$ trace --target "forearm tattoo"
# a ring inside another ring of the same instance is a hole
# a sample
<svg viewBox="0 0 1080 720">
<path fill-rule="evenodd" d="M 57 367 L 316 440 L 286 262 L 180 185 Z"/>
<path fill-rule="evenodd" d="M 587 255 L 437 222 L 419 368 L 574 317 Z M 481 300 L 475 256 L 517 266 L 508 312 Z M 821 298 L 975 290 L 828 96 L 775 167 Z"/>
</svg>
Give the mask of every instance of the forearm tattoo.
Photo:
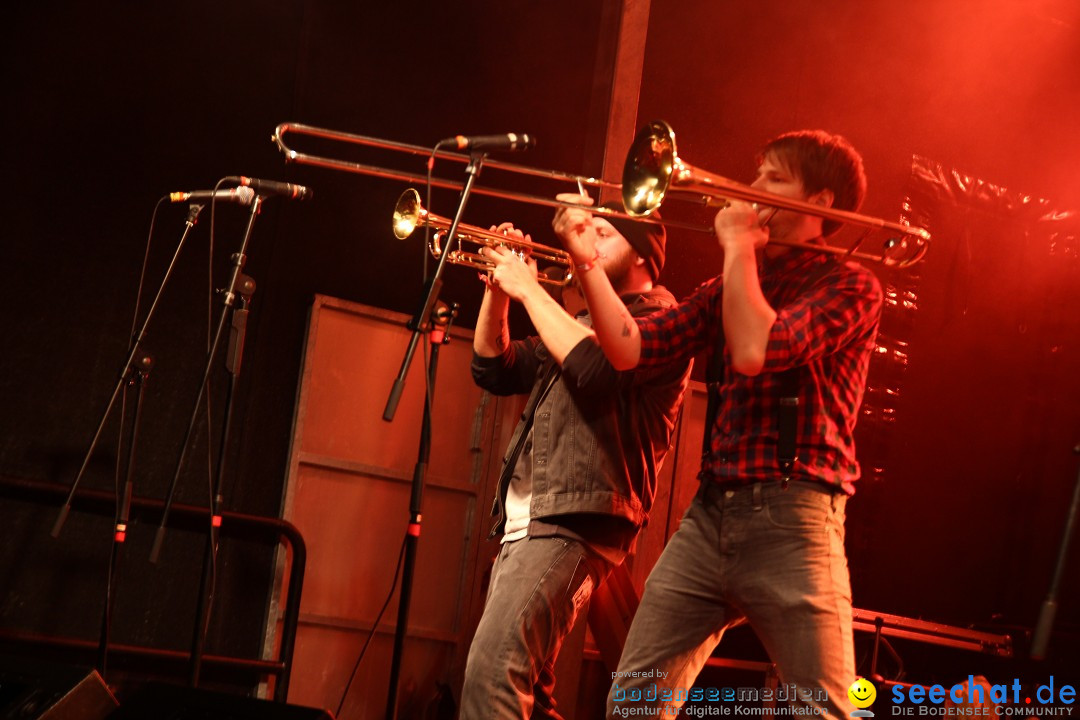
<svg viewBox="0 0 1080 720">
<path fill-rule="evenodd" d="M 507 324 L 504 318 L 500 323 L 498 335 L 496 341 L 496 346 L 500 351 L 504 351 L 507 347 L 509 342 Z"/>
</svg>

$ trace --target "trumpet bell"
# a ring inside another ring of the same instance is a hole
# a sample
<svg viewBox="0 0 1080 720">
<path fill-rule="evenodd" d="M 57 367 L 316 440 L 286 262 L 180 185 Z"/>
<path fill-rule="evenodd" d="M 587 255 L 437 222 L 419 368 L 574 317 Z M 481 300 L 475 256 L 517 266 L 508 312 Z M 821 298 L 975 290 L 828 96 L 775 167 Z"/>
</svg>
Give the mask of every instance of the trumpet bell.
<svg viewBox="0 0 1080 720">
<path fill-rule="evenodd" d="M 652 121 L 640 129 L 628 152 L 622 179 L 622 196 L 625 209 L 628 214 L 637 217 L 647 216 L 660 207 L 671 184 L 678 162 L 674 131 L 665 121 Z"/>
<path fill-rule="evenodd" d="M 397 239 L 402 240 L 408 238 L 422 221 L 423 210 L 418 191 L 412 188 L 404 191 L 397 201 L 393 215 L 393 233 Z"/>
</svg>

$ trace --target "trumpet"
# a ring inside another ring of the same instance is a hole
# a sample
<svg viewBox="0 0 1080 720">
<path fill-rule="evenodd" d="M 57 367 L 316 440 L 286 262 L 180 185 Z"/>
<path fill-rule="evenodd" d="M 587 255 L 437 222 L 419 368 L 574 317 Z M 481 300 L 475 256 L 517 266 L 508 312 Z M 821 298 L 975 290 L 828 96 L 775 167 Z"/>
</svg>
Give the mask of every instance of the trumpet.
<svg viewBox="0 0 1080 720">
<path fill-rule="evenodd" d="M 569 253 L 543 245 L 459 222 L 457 230 L 458 248 L 449 251 L 446 262 L 488 272 L 494 268 L 494 264 L 478 252 L 485 247 L 507 247 L 524 260 L 526 256 L 565 269 L 561 274 L 549 276 L 542 272 L 538 274 L 537 280 L 541 283 L 560 286 L 566 286 L 572 279 L 573 262 Z M 444 252 L 444 239 L 452 224 L 450 219 L 431 213 L 423 207 L 417 190 L 410 188 L 399 197 L 393 215 L 393 233 L 400 241 L 413 234 L 417 227 L 428 226 L 436 230 L 429 243 L 429 249 L 433 257 L 440 259 Z M 463 250 L 460 246 L 468 242 L 475 246 L 475 251 Z"/>
</svg>

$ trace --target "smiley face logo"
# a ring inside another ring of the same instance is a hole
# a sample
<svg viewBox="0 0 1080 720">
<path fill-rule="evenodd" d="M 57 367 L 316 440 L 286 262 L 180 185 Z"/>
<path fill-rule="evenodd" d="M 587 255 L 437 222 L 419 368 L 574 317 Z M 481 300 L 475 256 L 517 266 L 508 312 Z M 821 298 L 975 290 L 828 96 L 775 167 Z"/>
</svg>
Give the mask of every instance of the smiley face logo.
<svg viewBox="0 0 1080 720">
<path fill-rule="evenodd" d="M 861 710 L 863 710 L 873 704 L 876 699 L 876 687 L 869 681 L 864 678 L 859 678 L 849 687 L 848 692 L 849 698 L 854 705 Z"/>
</svg>

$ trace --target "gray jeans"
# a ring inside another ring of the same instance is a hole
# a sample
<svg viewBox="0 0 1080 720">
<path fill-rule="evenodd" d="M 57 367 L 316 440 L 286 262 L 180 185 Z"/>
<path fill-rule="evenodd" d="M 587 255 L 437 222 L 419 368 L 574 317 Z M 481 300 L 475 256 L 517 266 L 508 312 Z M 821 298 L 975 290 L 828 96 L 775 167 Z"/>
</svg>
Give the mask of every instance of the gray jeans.
<svg viewBox="0 0 1080 720">
<path fill-rule="evenodd" d="M 855 680 L 850 583 L 844 547 L 844 496 L 824 493 L 795 481 L 784 491 L 778 482 L 727 490 L 708 485 L 694 500 L 651 573 L 630 630 L 608 700 L 608 716 L 633 707 L 681 708 L 693 683 L 727 628 L 749 621 L 772 660 L 785 687 L 792 684 L 811 695 L 793 704 L 828 708 L 829 717 L 846 718 L 853 709 L 847 697 L 847 687 Z"/>
<path fill-rule="evenodd" d="M 562 538 L 527 538 L 503 544 L 493 569 L 484 611 L 471 645 L 466 668 L 459 717 L 463 720 L 482 720 L 510 718 L 560 718 L 552 696 L 555 680 L 553 669 L 561 644 L 573 627 L 577 616 L 595 588 L 610 572 L 613 566 L 580 543 Z"/>
</svg>

